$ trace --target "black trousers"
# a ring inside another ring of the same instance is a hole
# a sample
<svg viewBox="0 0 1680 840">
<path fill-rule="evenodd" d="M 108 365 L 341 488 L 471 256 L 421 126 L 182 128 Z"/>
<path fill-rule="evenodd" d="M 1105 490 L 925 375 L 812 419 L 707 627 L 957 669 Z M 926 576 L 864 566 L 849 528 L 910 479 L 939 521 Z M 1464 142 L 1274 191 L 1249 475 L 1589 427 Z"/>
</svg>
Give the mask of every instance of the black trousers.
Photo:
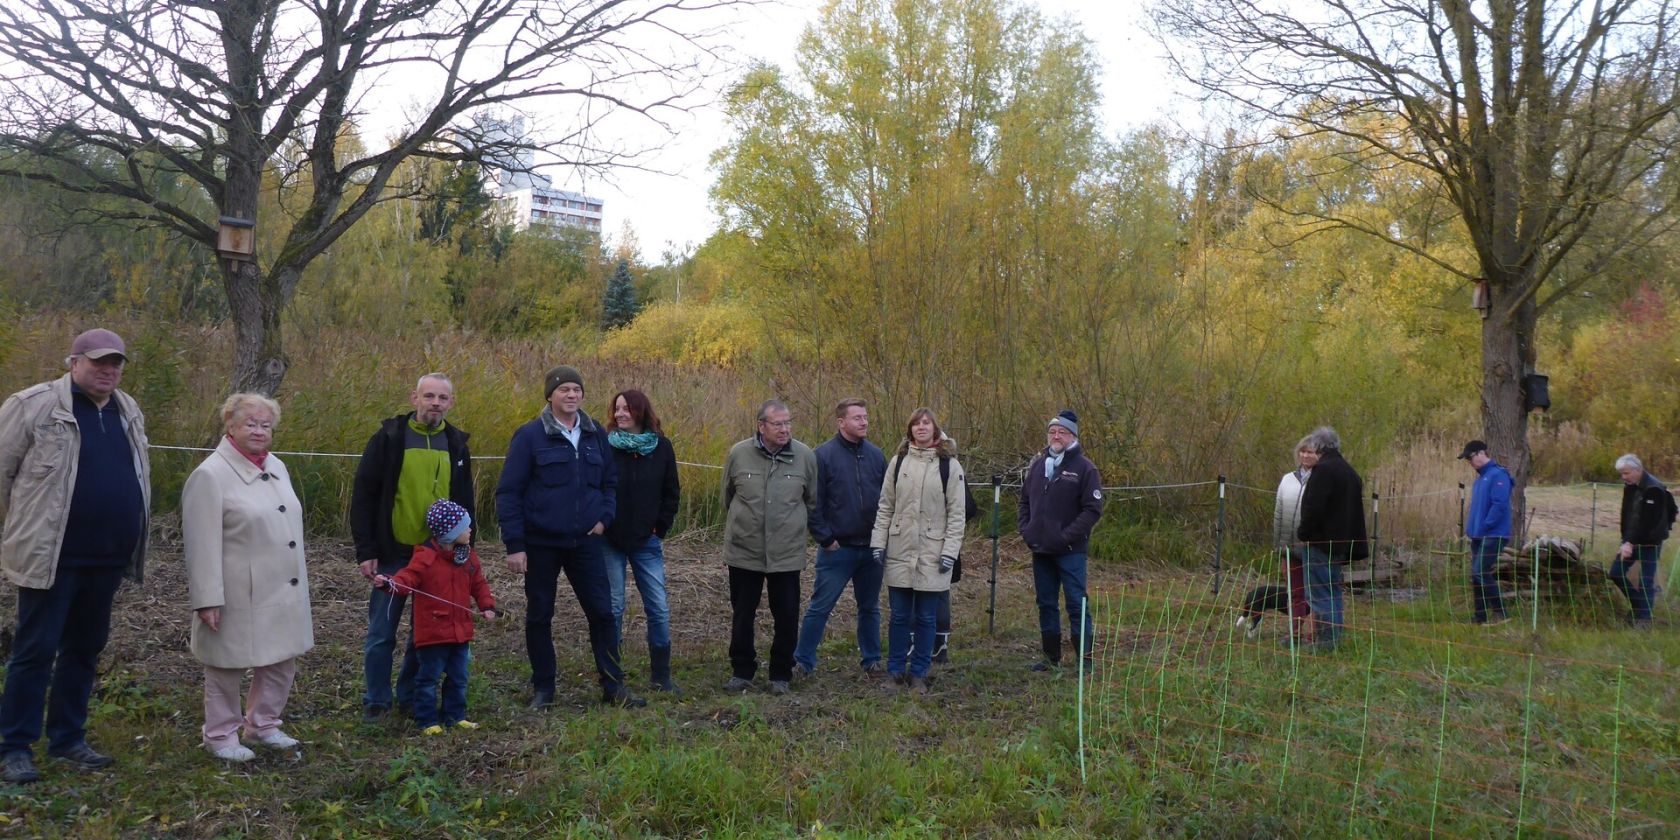
<svg viewBox="0 0 1680 840">
<path fill-rule="evenodd" d="M 552 633 L 552 619 L 556 602 L 558 579 L 562 573 L 566 576 L 587 619 L 589 640 L 601 687 L 610 694 L 623 685 L 624 675 L 620 665 L 614 618 L 611 607 L 610 586 L 600 550 L 600 538 L 590 536 L 571 547 L 528 547 L 524 587 L 528 602 L 525 629 L 528 657 L 532 667 L 532 687 L 539 691 L 554 691 L 557 665 Z"/>
<path fill-rule="evenodd" d="M 769 678 L 774 681 L 790 681 L 792 676 L 800 616 L 801 574 L 799 570 L 771 573 L 741 569 L 732 566 L 728 568 L 731 604 L 733 613 L 729 653 L 734 677 L 753 679 L 758 666 L 755 642 L 755 621 L 758 608 L 765 591 L 769 592 L 769 606 L 773 620 L 773 635 L 770 649 Z"/>
</svg>

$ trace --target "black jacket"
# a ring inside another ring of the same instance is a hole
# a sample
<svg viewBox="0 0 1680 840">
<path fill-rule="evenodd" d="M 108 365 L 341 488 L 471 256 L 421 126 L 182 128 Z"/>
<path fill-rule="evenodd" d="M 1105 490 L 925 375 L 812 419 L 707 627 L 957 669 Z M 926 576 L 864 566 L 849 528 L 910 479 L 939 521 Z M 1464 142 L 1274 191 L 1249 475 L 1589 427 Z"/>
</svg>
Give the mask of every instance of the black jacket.
<svg viewBox="0 0 1680 840">
<path fill-rule="evenodd" d="M 357 563 L 374 558 L 384 565 L 406 565 L 412 554 L 412 547 L 397 542 L 392 530 L 392 512 L 398 480 L 402 467 L 406 429 L 413 411 L 383 421 L 380 429 L 368 441 L 354 477 L 350 510 L 350 521 Z M 451 463 L 449 498 L 463 506 L 477 525 L 468 434 L 445 422 L 444 433 Z"/>
<path fill-rule="evenodd" d="M 610 446 L 618 475 L 616 516 L 605 534 L 610 544 L 619 551 L 627 553 L 644 545 L 650 536 L 665 537 L 674 523 L 680 500 L 680 485 L 674 448 L 669 439 L 661 435 L 654 450 L 647 456 Z"/>
<path fill-rule="evenodd" d="M 1094 464 L 1084 456 L 1082 449 L 1076 448 L 1065 454 L 1055 476 L 1046 478 L 1044 468 L 1048 450 L 1041 451 L 1028 468 L 1019 500 L 1018 523 L 1024 541 L 1034 553 L 1056 555 L 1088 552 L 1090 535 L 1102 513 L 1104 504 L 1100 475 Z"/>
<path fill-rule="evenodd" d="M 1663 483 L 1647 471 L 1636 485 L 1624 485 L 1620 520 L 1622 541 L 1637 546 L 1655 545 L 1667 539 L 1674 517 L 1672 497 Z"/>
<path fill-rule="evenodd" d="M 1302 542 L 1326 552 L 1333 561 L 1345 563 L 1369 557 L 1369 549 L 1364 512 L 1362 480 L 1352 466 L 1343 458 L 1338 450 L 1324 450 L 1313 469 L 1301 497 L 1298 536 Z"/>
<path fill-rule="evenodd" d="M 814 451 L 819 466 L 818 503 L 822 524 L 815 531 L 822 547 L 834 540 L 847 547 L 869 547 L 887 465 L 883 451 L 865 438 L 854 445 L 837 433 L 833 438 L 816 447 Z"/>
</svg>

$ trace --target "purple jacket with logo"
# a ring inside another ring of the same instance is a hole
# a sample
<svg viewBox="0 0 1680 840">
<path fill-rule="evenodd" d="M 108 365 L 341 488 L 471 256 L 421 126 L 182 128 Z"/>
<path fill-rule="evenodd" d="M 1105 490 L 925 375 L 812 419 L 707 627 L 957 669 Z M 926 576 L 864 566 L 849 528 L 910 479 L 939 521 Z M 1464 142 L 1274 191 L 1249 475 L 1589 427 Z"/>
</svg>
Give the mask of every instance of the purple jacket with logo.
<svg viewBox="0 0 1680 840">
<path fill-rule="evenodd" d="M 1019 503 L 1018 523 L 1023 539 L 1034 553 L 1055 555 L 1088 552 L 1090 534 L 1102 513 L 1104 504 L 1100 475 L 1094 464 L 1084 456 L 1081 448 L 1075 447 L 1067 451 L 1054 475 L 1047 478 L 1045 474 L 1046 449 L 1036 457 L 1026 472 Z"/>
</svg>

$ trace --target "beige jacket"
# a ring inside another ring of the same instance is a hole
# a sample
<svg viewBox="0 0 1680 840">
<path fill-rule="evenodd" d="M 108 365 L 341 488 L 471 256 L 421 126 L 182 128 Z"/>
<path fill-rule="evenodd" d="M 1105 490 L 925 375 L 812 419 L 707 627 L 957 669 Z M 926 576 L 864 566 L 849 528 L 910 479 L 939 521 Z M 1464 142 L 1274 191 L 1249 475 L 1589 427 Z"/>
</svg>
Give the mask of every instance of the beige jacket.
<svg viewBox="0 0 1680 840">
<path fill-rule="evenodd" d="M 950 589 L 950 574 L 939 570 L 941 556 L 957 557 L 962 547 L 965 527 L 964 471 L 955 457 L 949 455 L 949 481 L 944 487 L 940 486 L 939 449 L 924 449 L 911 446 L 901 460 L 896 454 L 889 458 L 871 541 L 872 548 L 885 548 L 887 556 L 884 579 L 885 585 L 936 593 Z"/>
<path fill-rule="evenodd" d="M 9 580 L 22 588 L 47 589 L 54 584 L 69 505 L 76 479 L 81 441 L 72 407 L 69 375 L 13 393 L 0 407 L 0 566 Z M 118 403 L 135 461 L 135 467 L 149 521 L 151 494 L 148 447 L 143 414 L 134 399 L 120 389 L 112 396 Z M 127 569 L 128 577 L 140 582 L 148 541 L 145 530 Z"/>
<path fill-rule="evenodd" d="M 256 467 L 224 437 L 218 448 L 189 475 L 182 494 L 182 522 L 191 609 L 221 607 L 220 631 L 213 631 L 195 614 L 192 620 L 190 651 L 205 665 L 220 668 L 247 668 L 275 664 L 305 653 L 313 647 L 313 630 L 306 568 L 302 508 L 292 488 L 285 465 L 270 453 L 262 470 Z"/>
</svg>

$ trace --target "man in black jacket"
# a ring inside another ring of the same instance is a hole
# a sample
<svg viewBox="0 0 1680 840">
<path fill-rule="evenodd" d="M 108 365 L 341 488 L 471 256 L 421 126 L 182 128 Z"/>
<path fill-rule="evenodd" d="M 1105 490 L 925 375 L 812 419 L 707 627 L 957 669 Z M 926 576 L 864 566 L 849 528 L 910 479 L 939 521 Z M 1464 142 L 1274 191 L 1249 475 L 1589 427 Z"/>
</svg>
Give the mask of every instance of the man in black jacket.
<svg viewBox="0 0 1680 840">
<path fill-rule="evenodd" d="M 1044 659 L 1031 666 L 1034 671 L 1046 671 L 1061 663 L 1061 634 L 1057 600 L 1059 588 L 1064 596 L 1071 632 L 1081 634 L 1072 643 L 1089 657 L 1094 641 L 1094 626 L 1083 605 L 1087 590 L 1087 557 L 1090 535 L 1104 510 L 1100 473 L 1079 447 L 1079 419 L 1072 410 L 1064 410 L 1048 422 L 1046 447 L 1027 468 L 1018 507 L 1018 522 L 1021 535 L 1033 554 L 1033 569 Z"/>
<path fill-rule="evenodd" d="M 1313 649 L 1323 651 L 1334 650 L 1343 626 L 1342 567 L 1370 555 L 1364 516 L 1362 479 L 1341 455 L 1339 435 L 1331 427 L 1320 427 L 1308 435 L 1303 445 L 1320 455 L 1301 496 L 1298 537 L 1304 549 L 1309 605 L 1315 624 Z"/>
<path fill-rule="evenodd" d="M 350 510 L 350 521 L 360 573 L 371 582 L 379 574 L 390 576 L 408 564 L 414 545 L 427 539 L 426 512 L 437 499 L 447 498 L 461 505 L 476 519 L 468 435 L 444 420 L 454 402 L 452 384 L 445 374 L 433 372 L 421 377 L 411 395 L 414 411 L 386 419 L 367 444 L 355 475 Z M 391 674 L 396 635 L 407 598 L 376 587 L 370 589 L 367 631 L 364 644 L 364 720 L 373 723 L 385 715 L 393 703 Z M 414 680 L 418 665 L 410 632 L 394 696 L 398 708 L 410 708 Z"/>
<path fill-rule="evenodd" d="M 1626 454 L 1617 459 L 1615 466 L 1624 483 L 1620 522 L 1622 542 L 1609 572 L 1611 578 L 1627 597 L 1630 603 L 1629 622 L 1638 627 L 1649 626 L 1652 616 L 1652 601 L 1656 588 L 1656 573 L 1663 544 L 1675 519 L 1674 500 L 1664 484 L 1644 469 L 1642 462 L 1636 455 Z M 1635 564 L 1640 565 L 1640 585 L 1635 589 L 1628 580 L 1628 573 Z"/>
<path fill-rule="evenodd" d="M 828 540 L 820 544 L 810 603 L 804 615 L 794 656 L 797 669 L 808 675 L 816 669 L 816 649 L 821 642 L 829 615 L 850 582 L 857 605 L 857 643 L 862 671 L 876 676 L 886 673 L 881 665 L 879 600 L 885 567 L 874 560 L 869 546 L 887 464 L 883 450 L 867 440 L 869 417 L 865 400 L 849 397 L 838 404 L 835 411 L 836 436 L 814 449 L 819 468 L 818 507 Z"/>
</svg>

